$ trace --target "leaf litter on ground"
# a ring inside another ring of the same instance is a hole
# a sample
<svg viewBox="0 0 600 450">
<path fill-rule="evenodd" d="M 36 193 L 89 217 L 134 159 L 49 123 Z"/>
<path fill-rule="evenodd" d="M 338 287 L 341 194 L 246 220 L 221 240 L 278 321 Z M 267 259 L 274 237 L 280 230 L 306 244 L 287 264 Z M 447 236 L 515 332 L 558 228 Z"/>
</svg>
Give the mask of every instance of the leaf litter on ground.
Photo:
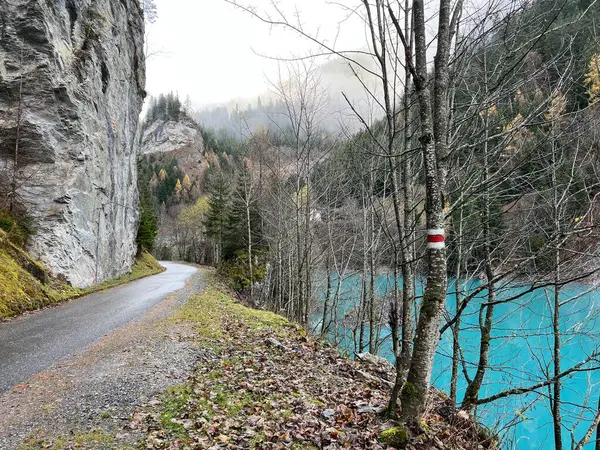
<svg viewBox="0 0 600 450">
<path fill-rule="evenodd" d="M 162 397 L 142 406 L 133 415 L 128 427 L 142 430 L 148 435 L 142 446 L 149 449 L 345 449 L 378 449 L 391 448 L 380 441 L 381 432 L 396 424 L 380 415 L 385 408 L 390 395 L 390 383 L 395 377 L 392 366 L 369 358 L 361 363 L 340 355 L 338 351 L 323 341 L 307 336 L 303 329 L 272 313 L 248 308 L 234 301 L 222 288 L 211 287 L 192 299 L 179 315 L 179 319 L 195 322 L 198 344 L 203 350 L 203 356 L 186 383 L 170 388 Z M 456 413 L 443 394 L 433 390 L 430 410 L 421 422 L 410 426 L 410 441 L 406 448 L 414 450 L 494 448 L 494 444 L 473 421 Z"/>
</svg>

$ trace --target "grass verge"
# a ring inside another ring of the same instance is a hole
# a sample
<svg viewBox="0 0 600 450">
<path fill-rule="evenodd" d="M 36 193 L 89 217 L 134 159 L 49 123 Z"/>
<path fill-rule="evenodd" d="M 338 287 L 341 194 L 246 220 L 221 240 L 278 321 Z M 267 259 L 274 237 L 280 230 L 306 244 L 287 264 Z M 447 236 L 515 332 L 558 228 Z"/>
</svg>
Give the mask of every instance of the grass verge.
<svg viewBox="0 0 600 450">
<path fill-rule="evenodd" d="M 238 303 L 225 289 L 213 280 L 208 288 L 191 298 L 172 319 L 188 329 L 190 325 L 195 329 L 195 343 L 198 349 L 198 364 L 184 381 L 170 387 L 162 394 L 134 410 L 129 421 L 118 430 L 108 429 L 60 437 L 51 441 L 31 439 L 27 442 L 54 450 L 81 449 L 120 449 L 140 438 L 133 448 L 162 450 L 229 449 L 280 449 L 305 450 L 350 448 L 381 450 L 395 448 L 422 450 L 440 448 L 468 450 L 497 449 L 493 439 L 480 436 L 477 425 L 471 418 L 454 414 L 447 397 L 436 391 L 432 391 L 430 408 L 420 422 L 406 426 L 380 416 L 390 396 L 389 380 L 394 378 L 393 368 L 385 362 L 359 362 L 343 357 L 332 347 L 307 335 L 302 328 L 273 313 L 248 308 Z M 132 440 L 123 440 L 127 434 Z"/>
</svg>

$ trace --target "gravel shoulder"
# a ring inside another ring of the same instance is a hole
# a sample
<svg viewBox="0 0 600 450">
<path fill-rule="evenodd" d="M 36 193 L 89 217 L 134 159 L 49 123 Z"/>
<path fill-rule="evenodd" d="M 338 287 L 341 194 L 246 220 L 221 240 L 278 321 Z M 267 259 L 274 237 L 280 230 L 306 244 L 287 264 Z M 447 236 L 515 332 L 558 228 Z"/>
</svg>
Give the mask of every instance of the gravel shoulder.
<svg viewBox="0 0 600 450">
<path fill-rule="evenodd" d="M 105 336 L 70 359 L 55 364 L 48 369 L 0 394 L 0 450 L 47 448 L 45 442 L 60 442 L 63 436 L 86 447 L 99 448 L 127 448 L 140 438 L 134 432 L 120 432 L 128 422 L 135 407 L 148 401 L 169 387 L 185 380 L 202 353 L 193 339 L 193 332 L 185 322 L 170 320 L 180 306 L 186 303 L 190 296 L 204 290 L 209 269 L 201 269 L 189 278 L 184 288 L 170 295 L 150 309 L 143 317 Z"/>
</svg>

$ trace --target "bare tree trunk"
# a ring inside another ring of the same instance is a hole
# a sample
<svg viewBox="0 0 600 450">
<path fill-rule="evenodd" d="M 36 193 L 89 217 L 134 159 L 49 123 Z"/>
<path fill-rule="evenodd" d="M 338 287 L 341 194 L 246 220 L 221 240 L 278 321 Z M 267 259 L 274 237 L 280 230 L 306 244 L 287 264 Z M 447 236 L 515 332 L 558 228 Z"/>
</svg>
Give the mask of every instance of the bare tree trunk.
<svg viewBox="0 0 600 450">
<path fill-rule="evenodd" d="M 462 264 L 463 240 L 463 212 L 464 208 L 461 201 L 458 214 L 456 236 L 457 241 L 456 246 L 457 258 L 455 274 L 455 305 L 456 311 L 460 311 L 462 293 L 460 287 L 461 268 Z M 453 350 L 451 374 L 450 396 L 454 405 L 457 405 L 457 386 L 459 369 L 460 351 L 460 316 L 452 327 L 453 343 Z"/>
<path fill-rule="evenodd" d="M 363 192 L 363 203 L 362 207 L 363 217 L 363 246 L 362 250 L 363 254 L 363 263 L 361 279 L 361 299 L 358 319 L 359 333 L 359 344 L 358 348 L 359 352 L 363 352 L 365 349 L 364 339 L 365 331 L 365 319 L 368 303 L 368 286 L 367 282 L 368 264 L 368 249 L 369 245 L 368 238 L 368 225 L 366 193 Z"/>
<path fill-rule="evenodd" d="M 402 351 L 401 355 L 402 365 L 402 379 L 406 378 L 410 363 L 413 335 L 413 324 L 414 280 L 414 264 L 413 260 L 414 248 L 414 231 L 414 213 L 412 209 L 412 200 L 411 163 L 407 155 L 403 164 L 404 217 L 404 248 L 402 258 L 402 280 L 403 284 L 402 305 Z M 408 136 L 405 141 L 405 149 L 407 149 L 409 144 Z M 408 129 L 404 133 L 409 133 Z M 408 118 L 406 125 L 408 127 Z"/>
<path fill-rule="evenodd" d="M 554 254 L 554 264 L 553 321 L 553 331 L 554 345 L 553 354 L 554 376 L 556 380 L 553 386 L 552 406 L 553 426 L 555 446 L 555 450 L 562 450 L 562 427 L 561 404 L 561 395 L 562 381 L 558 376 L 561 372 L 561 342 L 560 319 L 560 288 L 559 284 L 561 276 L 560 272 L 561 264 L 560 245 L 557 244 Z M 553 203 L 552 207 L 553 211 L 554 231 L 558 237 L 561 233 L 559 194 L 556 175 L 558 162 L 556 144 L 555 140 L 552 138 L 551 167 L 551 178 L 553 193 Z"/>
<path fill-rule="evenodd" d="M 247 245 L 248 253 L 248 264 L 250 284 L 250 302 L 254 301 L 253 288 L 254 290 L 253 265 L 252 240 L 251 216 L 250 211 L 250 199 L 249 194 L 246 199 L 246 213 L 247 227 L 247 231 L 248 247 Z"/>
<path fill-rule="evenodd" d="M 320 335 L 324 336 L 328 330 L 329 326 L 328 316 L 332 293 L 332 270 L 330 262 L 330 255 L 327 251 L 325 261 L 325 268 L 327 273 L 326 275 L 327 283 L 325 301 L 324 300 L 322 319 Z"/>
<path fill-rule="evenodd" d="M 395 380 L 390 399 L 384 414 L 388 417 L 394 417 L 397 404 L 398 397 L 403 384 L 403 362 L 401 356 L 402 347 L 400 345 L 400 338 L 399 331 L 400 325 L 399 300 L 398 278 L 399 274 L 398 267 L 397 254 L 395 255 L 394 276 L 394 295 L 390 310 L 390 317 L 389 324 L 391 329 L 396 372 Z"/>
<path fill-rule="evenodd" d="M 369 226 L 371 236 L 369 250 L 369 352 L 375 354 L 376 352 L 376 340 L 378 336 L 376 333 L 377 329 L 377 325 L 375 315 L 375 306 L 376 301 L 375 296 L 375 282 L 376 278 L 375 261 L 374 253 L 375 249 L 375 244 L 374 213 L 371 211 Z"/>
<path fill-rule="evenodd" d="M 309 316 L 312 294 L 312 249 L 311 204 L 311 190 L 308 186 L 309 181 L 307 177 L 307 190 L 304 221 L 305 225 L 304 234 L 304 252 L 303 256 L 304 270 L 304 285 L 305 291 L 303 295 L 304 299 L 303 321 L 302 322 L 304 326 L 308 326 L 309 322 Z M 310 150 L 308 150 L 307 161 L 308 169 L 310 166 Z"/>
<path fill-rule="evenodd" d="M 415 51 L 415 71 L 413 77 L 418 100 L 421 125 L 421 144 L 425 169 L 426 187 L 426 217 L 428 241 L 427 248 L 427 280 L 415 336 L 412 357 L 407 379 L 402 390 L 402 415 L 405 420 L 414 420 L 422 415 L 426 406 L 433 362 L 439 338 L 439 326 L 446 297 L 447 283 L 447 267 L 446 258 L 443 201 L 443 195 L 445 187 L 445 169 L 443 165 L 447 152 L 447 122 L 448 118 L 447 103 L 448 66 L 452 34 L 452 26 L 456 26 L 454 17 L 451 24 L 451 2 L 447 0 L 440 0 L 437 46 L 434 74 L 434 100 L 432 108 L 428 85 L 427 48 L 427 35 L 425 23 L 425 8 L 423 0 L 415 0 L 413 4 Z M 460 12 L 462 6 L 460 2 L 456 7 L 455 15 Z"/>
<path fill-rule="evenodd" d="M 600 425 L 600 404 L 597 412 L 595 417 L 592 423 L 584 436 L 578 443 L 573 450 L 582 450 L 585 445 L 589 440 L 595 430 L 598 432 Z M 598 449 L 598 440 L 596 443 L 596 449 Z"/>
<path fill-rule="evenodd" d="M 480 341 L 479 359 L 476 373 L 474 377 L 467 387 L 462 405 L 462 409 L 472 409 L 476 404 L 488 364 L 491 335 L 493 325 L 494 307 L 496 298 L 494 280 L 494 271 L 492 263 L 492 237 L 490 227 L 491 218 L 490 191 L 490 178 L 488 132 L 489 119 L 487 113 L 484 120 L 485 136 L 483 147 L 483 209 L 481 217 L 481 223 L 483 231 L 484 246 L 485 269 L 487 284 L 487 306 L 482 306 L 479 319 L 481 336 Z M 481 319 L 485 308 L 485 320 Z"/>
</svg>

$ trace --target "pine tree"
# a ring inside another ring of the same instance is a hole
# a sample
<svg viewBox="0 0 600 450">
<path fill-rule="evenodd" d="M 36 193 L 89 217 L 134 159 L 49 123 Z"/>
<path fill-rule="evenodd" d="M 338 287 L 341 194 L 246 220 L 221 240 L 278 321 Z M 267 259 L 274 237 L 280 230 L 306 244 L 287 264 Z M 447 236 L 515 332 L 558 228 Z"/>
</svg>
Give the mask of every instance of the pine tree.
<svg viewBox="0 0 600 450">
<path fill-rule="evenodd" d="M 144 250 L 149 251 L 153 251 L 156 236 L 158 232 L 158 221 L 152 196 L 145 178 L 139 178 L 138 187 L 140 194 L 140 220 L 137 233 L 136 240 L 138 247 L 138 253 Z"/>
<path fill-rule="evenodd" d="M 157 217 L 152 207 L 142 200 L 140 215 L 140 221 L 137 234 L 136 241 L 138 245 L 138 251 L 142 250 L 151 251 L 153 250 L 156 236 L 158 231 Z"/>
<path fill-rule="evenodd" d="M 183 187 L 187 190 L 189 190 L 191 188 L 192 184 L 188 174 L 185 174 L 185 175 L 183 179 Z"/>
<path fill-rule="evenodd" d="M 215 244 L 215 262 L 220 263 L 223 247 L 225 234 L 227 229 L 230 210 L 230 188 L 223 173 L 219 171 L 211 184 L 210 191 L 211 196 L 209 202 L 209 209 L 204 222 L 207 236 L 212 239 Z"/>
</svg>

